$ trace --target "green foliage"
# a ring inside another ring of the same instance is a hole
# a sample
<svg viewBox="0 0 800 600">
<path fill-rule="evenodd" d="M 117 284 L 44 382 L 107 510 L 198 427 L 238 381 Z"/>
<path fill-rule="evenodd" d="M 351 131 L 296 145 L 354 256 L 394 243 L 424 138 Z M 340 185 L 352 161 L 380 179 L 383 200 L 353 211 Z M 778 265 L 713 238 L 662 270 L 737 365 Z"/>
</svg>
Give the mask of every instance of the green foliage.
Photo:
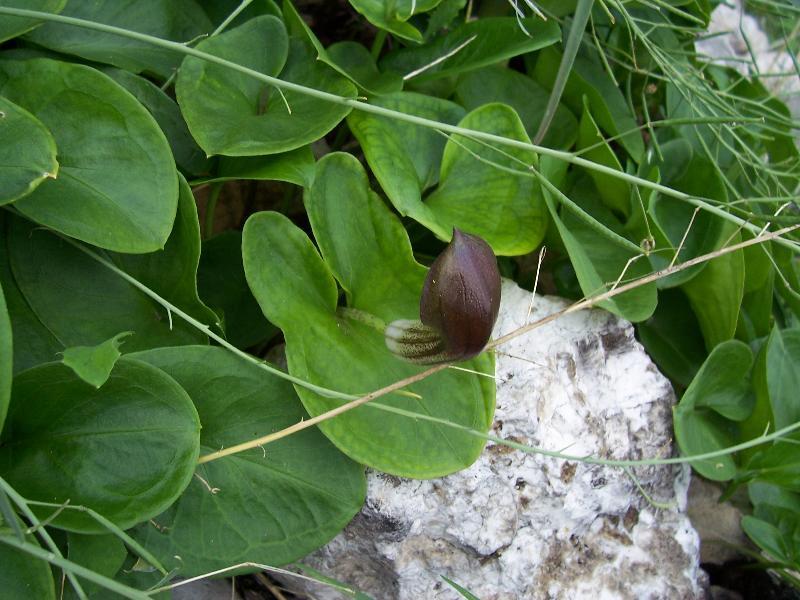
<svg viewBox="0 0 800 600">
<path fill-rule="evenodd" d="M 56 348 L 61 349 L 72 346 L 91 346 L 99 344 L 123 331 L 131 331 L 135 333 L 126 342 L 124 350 L 129 351 L 159 346 L 202 342 L 205 338 L 203 334 L 179 321 L 170 326 L 170 316 L 149 298 L 71 245 L 66 241 L 19 218 L 12 218 L 8 230 L 7 240 L 13 277 L 27 304 L 29 310 L 23 317 L 34 321 L 33 325 L 52 337 Z M 29 346 L 31 340 L 15 338 L 16 345 L 23 354 L 34 354 L 41 346 Z M 37 362 L 45 362 L 56 358 L 49 353 L 51 346 L 35 357 Z M 12 330 L 16 327 L 16 314 L 11 314 Z M 93 294 L 86 296 L 85 290 L 92 290 Z"/>
<path fill-rule="evenodd" d="M 80 575 L 87 594 L 140 598 L 170 570 L 187 577 L 248 561 L 278 565 L 295 561 L 334 537 L 360 508 L 365 494 L 364 465 L 399 476 L 434 478 L 468 467 L 482 450 L 494 413 L 493 357 L 485 352 L 456 370 L 438 367 L 431 373 L 395 358 L 385 347 L 383 328 L 388 321 L 417 318 L 425 270 L 456 227 L 485 239 L 502 259 L 503 271 L 527 285 L 533 253 L 548 247 L 540 279 L 636 323 L 639 338 L 681 395 L 674 413 L 675 439 L 698 474 L 747 490 L 754 507 L 742 527 L 787 580 L 800 564 L 800 437 L 756 439 L 800 423 L 800 276 L 796 231 L 730 253 L 725 247 L 799 221 L 794 196 L 800 164 L 796 120 L 758 78 L 698 60 L 692 46 L 710 18 L 710 2 L 621 3 L 536 2 L 549 18 L 517 17 L 509 3 L 477 8 L 463 0 L 350 0 L 351 19 L 332 27 L 305 2 L 300 13 L 290 1 L 104 0 L 85 2 L 0 0 L 0 413 L 0 588 L 16 597 L 55 598 L 55 566 Z M 208 186 L 209 197 L 202 239 L 196 201 Z M 770 4 L 787 32 L 788 0 Z M 345 404 L 373 391 L 379 396 L 354 408 Z M 83 597 L 71 583 L 63 597 Z"/>
<path fill-rule="evenodd" d="M 414 260 L 408 238 L 400 223 L 368 187 L 365 172 L 355 159 L 345 154 L 329 154 L 318 163 L 316 178 L 304 199 L 321 257 L 305 234 L 279 213 L 261 213 L 250 218 L 243 231 L 243 260 L 248 281 L 266 316 L 284 331 L 289 371 L 305 380 L 358 395 L 420 372 L 424 369 L 398 360 L 385 346 L 383 332 L 364 322 L 365 314 L 384 322 L 416 317 L 425 269 Z M 433 477 L 449 473 L 473 463 L 484 443 L 475 437 L 427 423 L 420 423 L 364 406 L 320 425 L 323 432 L 349 457 L 383 471 L 410 477 Z M 447 370 L 406 388 L 417 397 L 389 395 L 374 402 L 441 417 L 485 431 L 489 427 L 494 406 L 494 385 L 478 375 Z M 307 411 L 314 416 L 341 405 L 340 401 L 320 396 L 300 387 L 297 391 Z M 337 280 L 347 295 L 347 309 L 355 309 L 362 319 L 348 318 L 348 314 L 337 310 Z M 474 360 L 471 368 L 491 373 L 494 361 L 487 355 Z M 447 405 L 437 400 L 447 395 Z"/>
<path fill-rule="evenodd" d="M 38 118 L 52 133 L 61 161 L 58 178 L 46 180 L 28 195 L 16 201 L 14 207 L 29 218 L 70 236 L 101 247 L 122 252 L 143 253 L 160 249 L 167 240 L 175 214 L 178 181 L 173 158 L 163 133 L 146 109 L 109 78 L 91 67 L 46 59 L 33 59 L 24 61 L 7 60 L 0 62 L 0 94 L 24 108 Z"/>
<path fill-rule="evenodd" d="M 746 345 L 738 341 L 728 341 L 717 346 L 711 353 L 684 394 L 679 405 L 675 409 L 675 435 L 682 449 L 688 455 L 701 454 L 734 445 L 736 434 L 733 422 L 743 421 L 752 411 L 752 397 L 747 376 L 753 363 L 752 353 Z M 704 476 L 712 480 L 725 481 L 731 479 L 736 471 L 735 461 L 730 455 L 693 463 L 692 467 Z"/>
<path fill-rule="evenodd" d="M 53 600 L 57 598 L 55 591 L 55 582 L 49 565 L 42 561 L 31 560 L 28 556 L 7 545 L 0 544 L 0 563 L 2 567 L 0 571 L 0 585 L 6 595 L 10 598 L 39 598 L 43 600 Z M 25 538 L 30 543 L 39 545 L 34 536 L 30 535 Z M 4 533 L 0 527 L 0 534 Z"/>
<path fill-rule="evenodd" d="M 305 39 L 317 55 L 318 59 L 348 79 L 369 94 L 381 94 L 399 91 L 403 88 L 402 78 L 397 74 L 389 72 L 381 72 L 376 65 L 375 59 L 366 47 L 358 43 L 350 41 L 337 42 L 326 49 L 300 15 L 290 0 L 284 0 L 283 5 L 284 16 L 289 32 Z"/>
<path fill-rule="evenodd" d="M 99 389 L 107 380 L 117 360 L 121 355 L 119 348 L 125 337 L 129 336 L 133 332 L 123 332 L 96 346 L 78 346 L 65 349 L 63 353 L 62 363 L 71 368 L 82 380 Z"/>
<path fill-rule="evenodd" d="M 127 358 L 118 361 L 108 381 L 98 390 L 80 380 L 69 368 L 48 362 L 16 376 L 0 449 L 0 471 L 10 484 L 27 497 L 58 502 L 67 501 L 92 508 L 123 528 L 151 518 L 173 503 L 190 481 L 198 455 L 200 425 L 195 408 L 184 390 L 172 379 L 154 367 Z M 54 522 L 69 531 L 99 533 L 104 529 L 83 513 L 68 511 L 57 516 Z M 37 510 L 44 519 L 50 510 Z"/>
<path fill-rule="evenodd" d="M 348 125 L 360 143 L 369 166 L 389 199 L 401 215 L 411 217 L 432 231 L 442 239 L 449 239 L 451 232 L 439 220 L 434 212 L 422 200 L 423 193 L 438 182 L 446 139 L 431 129 L 399 123 L 394 119 L 361 112 L 352 112 L 348 117 Z M 373 102 L 376 106 L 401 112 L 409 113 L 448 124 L 455 124 L 464 117 L 465 111 L 461 106 L 449 101 L 412 92 L 400 92 L 378 97 Z"/>
<path fill-rule="evenodd" d="M 718 344 L 710 354 L 675 410 L 675 434 L 682 451 L 688 455 L 699 454 L 732 446 L 757 436 L 765 430 L 777 430 L 800 421 L 800 405 L 796 392 L 800 379 L 800 329 L 781 329 L 776 326 L 767 338 L 759 338 L 760 349 L 755 359 L 749 347 L 739 341 L 731 340 Z M 755 506 L 754 514 L 743 519 L 742 528 L 779 568 L 793 570 L 799 558 L 796 530 L 799 524 L 795 494 L 800 492 L 800 437 L 795 433 L 790 437 L 734 455 L 692 462 L 692 466 L 704 476 L 714 480 L 730 482 L 726 495 L 730 494 L 740 485 L 749 484 L 750 497 Z"/>
<path fill-rule="evenodd" d="M 461 76 L 455 91 L 455 98 L 469 111 L 488 103 L 501 102 L 510 106 L 517 112 L 529 138 L 533 138 L 544 115 L 549 95 L 548 91 L 530 77 L 509 68 L 494 66 L 468 72 Z M 570 148 L 575 141 L 577 129 L 575 117 L 567 108 L 559 104 L 552 124 L 542 143 L 548 147 L 559 148 Z"/>
<path fill-rule="evenodd" d="M 179 73 L 176 85 L 177 98 L 192 134 L 208 155 L 223 154 L 231 156 L 254 156 L 289 151 L 315 140 L 327 133 L 347 115 L 349 108 L 289 91 L 281 91 L 245 75 L 194 57 L 186 57 Z M 307 46 L 295 38 L 290 41 L 284 23 L 272 16 L 263 16 L 251 20 L 237 28 L 200 42 L 198 49 L 244 65 L 256 71 L 339 96 L 354 97 L 357 91 L 351 83 L 312 57 Z"/>
<path fill-rule="evenodd" d="M 107 577 L 112 578 L 120 571 L 127 556 L 127 551 L 122 541 L 112 534 L 100 535 L 89 535 L 71 532 L 67 533 L 67 558 L 72 561 Z M 89 594 L 101 592 L 100 586 L 87 582 L 84 586 L 84 590 Z M 68 588 L 65 597 L 72 598 L 78 597 L 72 588 Z"/>
<path fill-rule="evenodd" d="M 179 567 L 184 575 L 191 576 L 247 561 L 269 564 L 284 564 L 299 559 L 334 536 L 360 508 L 365 496 L 365 480 L 362 467 L 346 458 L 317 430 L 307 430 L 295 436 L 218 461 L 199 466 L 193 479 L 178 501 L 163 513 L 135 530 L 134 535 L 170 568 Z M 303 418 L 304 413 L 291 384 L 242 361 L 221 348 L 192 346 L 181 348 L 166 348 L 137 353 L 133 357 L 163 370 L 184 388 L 196 406 L 203 426 L 200 439 L 201 453 L 207 453 L 287 427 Z"/>
<path fill-rule="evenodd" d="M 415 2 L 408 0 L 349 0 L 352 6 L 375 26 L 401 38 L 417 42 L 422 41 L 422 34 L 411 24 L 407 22 L 414 13 L 434 9 L 442 0 L 422 0 Z"/>
<path fill-rule="evenodd" d="M 388 54 L 380 63 L 381 68 L 406 76 L 424 70 L 411 78 L 415 84 L 454 75 L 505 61 L 511 58 L 554 44 L 560 37 L 556 22 L 537 19 L 526 19 L 522 23 L 529 33 L 524 32 L 515 18 L 490 18 L 464 23 L 445 34 L 435 38 L 425 45 L 402 48 Z M 449 59 L 430 66 L 436 60 L 455 52 Z"/>
<path fill-rule="evenodd" d="M 11 326 L 8 314 L 8 307 L 3 293 L 2 286 L 0 286 L 0 431 L 2 431 L 3 425 L 7 411 L 11 393 L 11 381 L 13 373 L 13 340 Z"/>
<path fill-rule="evenodd" d="M 530 164 L 536 161 L 534 153 L 516 149 L 500 154 L 478 142 L 452 137 L 444 148 L 438 186 L 428 197 L 426 203 L 449 232 L 454 227 L 475 233 L 485 239 L 498 255 L 514 255 L 525 254 L 535 249 L 543 238 L 547 223 L 546 212 L 538 183 L 533 178 L 504 172 L 501 167 L 513 168 L 519 164 Z M 467 114 L 458 125 L 464 128 L 485 131 L 523 142 L 529 141 L 521 121 L 513 109 L 505 105 L 498 103 L 483 106 Z"/>
<path fill-rule="evenodd" d="M 3 183 L 0 193 L 0 204 L 8 203 L 28 194 L 46 179 L 55 177 L 59 166 L 56 160 L 56 149 L 54 140 L 48 129 L 35 117 L 20 107 L 0 96 L 0 119 L 2 123 L 0 130 L 0 173 L 2 173 Z M 20 139 L 27 139 L 22 156 L 13 143 Z"/>
<path fill-rule="evenodd" d="M 187 42 L 210 31 L 210 22 L 195 0 L 119 0 L 115 2 L 67 2 L 62 14 L 91 21 L 103 23 L 180 42 Z M 47 22 L 26 37 L 32 41 L 47 48 L 97 62 L 113 65 L 134 73 L 145 72 L 165 77 L 178 67 L 181 56 L 142 42 L 109 34 L 98 34 L 84 29 Z M 51 0 L 50 4 L 59 4 Z"/>
<path fill-rule="evenodd" d="M 205 302 L 221 316 L 227 340 L 241 349 L 252 347 L 270 337 L 277 330 L 264 317 L 246 282 L 242 261 L 242 237 L 240 231 L 227 231 L 203 242 L 201 260 L 197 275 L 197 282 L 200 294 Z"/>
<path fill-rule="evenodd" d="M 151 114 L 163 131 L 170 145 L 177 166 L 185 173 L 198 176 L 208 170 L 211 166 L 210 162 L 192 137 L 176 102 L 157 86 L 147 79 L 124 70 L 110 67 L 102 71 L 132 94 Z"/>
<path fill-rule="evenodd" d="M 41 20 L 30 18 L 17 18 L 15 19 L 3 19 L 0 23 L 0 42 L 14 38 L 36 27 L 43 22 Z M 53 13 L 57 13 L 61 12 L 66 4 L 67 0 L 3 0 L 3 6 L 36 10 Z"/>
</svg>

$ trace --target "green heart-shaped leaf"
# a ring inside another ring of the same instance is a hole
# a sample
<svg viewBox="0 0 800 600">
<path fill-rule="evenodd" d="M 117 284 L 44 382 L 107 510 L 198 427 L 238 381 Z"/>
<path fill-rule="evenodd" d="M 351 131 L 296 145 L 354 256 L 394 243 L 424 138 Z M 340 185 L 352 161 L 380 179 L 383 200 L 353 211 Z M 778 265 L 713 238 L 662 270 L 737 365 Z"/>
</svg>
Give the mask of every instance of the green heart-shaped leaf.
<svg viewBox="0 0 800 600">
<path fill-rule="evenodd" d="M 397 122 L 397 120 L 355 110 L 347 117 L 348 125 L 360 143 L 368 163 L 387 196 L 401 215 L 408 216 L 427 227 L 442 239 L 449 239 L 451 232 L 422 201 L 422 193 L 437 182 L 446 138 L 429 128 Z M 463 109 L 454 103 L 430 96 L 409 92 L 400 92 L 373 99 L 371 103 L 381 107 L 455 125 L 464 115 Z"/>
<path fill-rule="evenodd" d="M 0 93 L 35 115 L 52 133 L 56 142 L 60 167 L 57 179 L 45 180 L 34 192 L 17 201 L 15 207 L 29 218 L 68 235 L 101 247 L 122 252 L 143 253 L 162 248 L 171 230 L 176 208 L 178 181 L 170 148 L 158 125 L 144 107 L 110 78 L 90 67 L 44 59 L 32 59 L 24 61 L 0 61 Z"/>
<path fill-rule="evenodd" d="M 198 458 L 200 423 L 192 402 L 180 386 L 161 371 L 144 363 L 124 358 L 118 361 L 108 381 L 96 390 L 78 378 L 69 368 L 57 363 L 48 363 L 22 373 L 14 378 L 13 397 L 0 445 L 0 473 L 17 491 L 28 499 L 85 506 L 93 509 L 124 529 L 151 518 L 173 503 L 189 482 Z M 77 532 L 100 533 L 107 530 L 87 515 L 78 511 L 64 511 L 52 521 L 56 526 Z M 50 517 L 52 508 L 31 507 L 41 518 Z"/>
<path fill-rule="evenodd" d="M 455 135 L 447 141 L 442 160 L 439 186 L 426 198 L 426 204 L 448 231 L 455 227 L 483 238 L 498 255 L 520 255 L 533 251 L 542 240 L 547 226 L 547 211 L 542 198 L 540 184 L 527 173 L 516 175 L 507 170 L 524 170 L 526 165 L 536 165 L 536 156 L 533 152 L 517 148 L 505 148 L 502 153 L 468 138 Z M 483 131 L 529 143 L 529 138 L 516 112 L 509 106 L 497 103 L 485 105 L 472 111 L 459 123 L 460 127 Z"/>
<path fill-rule="evenodd" d="M 318 164 L 317 176 L 305 199 L 315 237 L 326 260 L 322 260 L 307 236 L 284 216 L 276 213 L 259 213 L 250 218 L 244 228 L 243 257 L 248 282 L 265 315 L 284 331 L 289 371 L 297 377 L 344 392 L 363 394 L 420 372 L 421 368 L 398 360 L 386 349 L 383 333 L 364 321 L 416 318 L 425 270 L 414 261 L 406 232 L 367 185 L 366 173 L 354 157 L 340 153 L 326 155 Z M 363 406 L 320 424 L 320 429 L 349 457 L 386 472 L 413 477 L 436 477 L 464 468 L 476 460 L 484 441 L 457 431 L 383 411 L 373 406 Z M 414 397 L 397 394 L 381 397 L 373 402 L 431 415 L 484 431 L 490 426 L 494 407 L 494 383 L 482 376 L 447 369 L 406 388 Z M 320 396 L 298 387 L 298 394 L 312 417 L 340 405 L 342 401 Z M 484 373 L 493 371 L 493 359 L 483 354 L 465 365 Z M 332 272 L 347 292 L 349 314 L 337 312 L 337 289 Z"/>
<path fill-rule="evenodd" d="M 346 458 L 317 429 L 309 429 L 264 446 L 198 466 L 198 475 L 174 505 L 154 519 L 160 530 L 148 523 L 139 527 L 133 534 L 168 567 L 181 567 L 181 576 L 191 576 L 243 562 L 278 565 L 297 560 L 328 541 L 342 529 L 363 504 L 365 489 L 364 468 Z M 201 452 L 208 453 L 276 431 L 301 421 L 306 416 L 291 384 L 243 361 L 220 347 L 192 347 L 158 349 L 136 354 L 135 358 L 159 367 L 181 384 L 195 403 L 202 423 Z"/>
<path fill-rule="evenodd" d="M 349 107 L 287 90 L 283 92 L 248 75 L 187 55 L 180 69 L 176 85 L 177 98 L 191 133 L 208 155 L 251 156 L 289 151 L 317 140 L 336 126 L 350 111 Z M 319 61 L 315 61 L 307 45 L 297 39 L 289 40 L 283 23 L 275 17 L 268 15 L 255 18 L 236 28 L 198 43 L 198 49 L 240 64 L 265 74 L 340 96 L 355 98 L 356 90 L 353 84 Z"/>
<path fill-rule="evenodd" d="M 742 420 L 752 411 L 753 405 L 749 382 L 745 376 L 749 373 L 753 362 L 753 356 L 748 346 L 738 341 L 728 341 L 717 346 L 711 353 L 674 410 L 674 422 L 676 439 L 684 455 L 695 455 L 715 451 L 733 445 L 737 440 L 735 427 L 730 418 Z M 693 462 L 692 467 L 705 477 L 717 481 L 729 481 L 736 473 L 736 464 L 731 454 Z"/>
</svg>

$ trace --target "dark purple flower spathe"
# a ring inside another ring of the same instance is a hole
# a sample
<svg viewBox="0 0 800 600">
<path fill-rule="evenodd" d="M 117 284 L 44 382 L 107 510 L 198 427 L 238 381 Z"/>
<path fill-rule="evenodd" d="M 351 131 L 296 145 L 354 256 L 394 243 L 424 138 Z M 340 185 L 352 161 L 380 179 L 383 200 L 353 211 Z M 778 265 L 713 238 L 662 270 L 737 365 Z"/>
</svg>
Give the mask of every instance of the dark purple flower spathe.
<svg viewBox="0 0 800 600">
<path fill-rule="evenodd" d="M 490 338 L 499 311 L 501 282 L 496 259 L 490 246 L 481 238 L 454 229 L 451 242 L 432 264 L 424 284 L 420 304 L 420 316 L 423 323 L 441 332 L 448 353 L 456 360 L 466 360 L 480 353 Z"/>
<path fill-rule="evenodd" d="M 499 311 L 501 282 L 496 259 L 489 245 L 479 237 L 454 229 L 451 242 L 432 264 L 424 283 L 420 303 L 420 321 L 395 321 L 386 328 L 386 343 L 390 350 L 402 358 L 416 363 L 429 364 L 470 359 L 481 352 L 490 338 Z"/>
</svg>

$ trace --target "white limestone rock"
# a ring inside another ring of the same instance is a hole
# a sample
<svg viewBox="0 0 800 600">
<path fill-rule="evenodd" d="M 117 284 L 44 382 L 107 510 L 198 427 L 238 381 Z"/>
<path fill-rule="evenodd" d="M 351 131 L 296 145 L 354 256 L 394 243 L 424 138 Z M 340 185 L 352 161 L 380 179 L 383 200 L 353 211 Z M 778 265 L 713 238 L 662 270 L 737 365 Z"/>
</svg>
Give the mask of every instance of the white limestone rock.
<svg viewBox="0 0 800 600">
<path fill-rule="evenodd" d="M 303 561 L 323 573 L 350 584 L 380 600 L 461 599 L 441 578 L 446 576 L 485 600 L 565 598 L 702 598 L 705 574 L 699 568 L 699 540 L 685 512 L 690 470 L 684 467 L 650 467 L 634 469 L 642 489 L 655 501 L 672 505 L 658 509 L 647 501 L 630 476 L 621 470 L 528 454 L 490 443 L 476 463 L 466 470 L 438 480 L 407 480 L 375 472 L 369 473 L 366 506 L 342 534 Z M 503 346 L 497 357 L 497 407 L 493 433 L 518 442 L 565 453 L 623 459 L 671 456 L 671 412 L 675 399 L 670 384 L 657 370 L 633 335 L 632 325 L 602 310 L 592 310 L 565 316 Z M 525 324 L 532 295 L 511 282 L 504 282 L 502 305 L 494 337 Z M 530 320 L 537 320 L 566 306 L 562 299 L 536 296 Z M 339 598 L 338 592 L 317 586 L 305 589 L 318 599 Z"/>
</svg>

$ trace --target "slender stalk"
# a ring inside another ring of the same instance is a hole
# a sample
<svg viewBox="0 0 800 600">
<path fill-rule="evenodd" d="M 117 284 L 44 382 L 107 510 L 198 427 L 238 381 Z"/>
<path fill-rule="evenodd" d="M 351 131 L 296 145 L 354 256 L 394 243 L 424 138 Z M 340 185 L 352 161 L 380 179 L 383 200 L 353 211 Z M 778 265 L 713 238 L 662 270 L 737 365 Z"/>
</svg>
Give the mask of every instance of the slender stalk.
<svg viewBox="0 0 800 600">
<path fill-rule="evenodd" d="M 37 526 L 40 522 L 28 505 L 27 501 L 4 479 L 0 476 L 0 486 L 9 498 L 17 505 L 24 516 L 29 520 L 32 525 Z M 39 534 L 45 544 L 50 550 L 50 554 L 63 560 L 60 550 L 46 529 L 42 529 Z M 80 600 L 86 600 L 87 597 L 82 587 L 73 573 L 66 570 L 66 576 Z M 19 540 L 15 540 L 19 543 L 26 543 Z"/>
<path fill-rule="evenodd" d="M 614 288 L 593 297 L 577 302 L 562 310 L 536 322 L 522 327 L 489 343 L 487 349 L 493 348 L 535 329 L 556 318 L 594 306 L 606 300 L 646 284 L 654 282 L 659 279 L 726 254 L 757 244 L 776 240 L 781 236 L 798 229 L 800 225 L 793 225 L 776 231 L 764 234 L 718 250 L 708 254 L 702 255 L 673 266 L 652 273 L 637 280 Z"/>
<path fill-rule="evenodd" d="M 2 487 L 0 487 L 0 519 L 4 520 L 5 524 L 11 528 L 20 541 L 25 541 L 25 533 L 18 517 L 10 503 L 6 494 Z"/>
<path fill-rule="evenodd" d="M 61 238 L 118 275 L 169 311 L 180 317 L 228 350 L 252 364 L 272 374 L 326 397 L 348 400 L 358 399 L 357 396 L 322 387 L 301 379 L 274 367 L 259 359 L 235 347 L 222 337 L 213 332 L 208 326 L 195 319 L 119 268 L 82 244 L 66 236 L 58 234 Z"/>
<path fill-rule="evenodd" d="M 337 313 L 340 317 L 360 322 L 367 325 L 380 332 L 383 333 L 386 328 L 386 323 L 378 317 L 365 311 L 349 307 L 337 307 Z"/>
<path fill-rule="evenodd" d="M 110 532 L 117 537 L 132 551 L 164 575 L 167 575 L 167 571 L 157 558 L 134 539 L 112 522 L 95 511 L 87 507 L 75 505 L 67 505 L 36 501 L 26 500 L 29 505 L 58 508 L 69 510 L 76 510 L 87 514 L 103 526 Z"/>
<path fill-rule="evenodd" d="M 226 18 L 208 37 L 212 37 L 220 33 L 246 8 L 254 1 L 252 0 L 242 0 L 239 6 L 230 13 Z M 172 73 L 168 79 L 162 84 L 161 89 L 164 90 L 168 89 L 174 82 L 177 76 L 177 71 Z"/>
<path fill-rule="evenodd" d="M 528 150 L 618 178 L 629 183 L 651 189 L 660 193 L 686 202 L 733 223 L 757 235 L 760 231 L 758 227 L 714 205 L 714 199 L 693 196 L 667 186 L 587 160 L 569 152 L 554 149 L 481 131 L 464 128 L 370 104 L 360 100 L 340 96 L 266 75 L 231 61 L 195 49 L 179 43 L 109 25 L 66 16 L 37 11 L 4 7 L 0 7 L 0 14 L 37 19 L 70 25 L 125 37 L 168 49 L 226 67 L 274 86 L 369 113 L 449 133 L 462 135 L 502 145 Z M 788 248 L 800 254 L 800 247 L 787 240 L 778 237 L 775 242 Z"/>
<path fill-rule="evenodd" d="M 320 583 L 353 596 L 357 595 L 354 591 L 344 586 L 335 584 L 329 581 L 325 581 L 315 578 L 303 575 L 289 570 L 253 562 L 244 562 L 200 575 L 163 586 L 152 589 L 148 592 L 151 594 L 156 594 L 168 591 L 202 580 L 227 574 L 245 568 L 253 568 L 269 572 L 283 575 L 316 583 Z"/>
<path fill-rule="evenodd" d="M 223 21 L 211 34 L 211 36 L 217 35 L 226 29 L 231 22 L 244 10 L 251 4 L 253 0 L 242 0 L 238 7 L 227 16 Z"/>
<path fill-rule="evenodd" d="M 437 372 L 446 369 L 450 364 L 439 364 L 424 371 L 396 382 L 390 385 L 314 417 L 299 422 L 291 426 L 268 435 L 205 455 L 199 457 L 198 463 L 202 464 L 264 445 L 321 423 L 353 409 L 366 404 L 377 398 L 392 392 L 400 390 L 408 385 L 418 382 Z M 389 409 L 389 407 L 378 404 L 370 406 Z M 410 413 L 416 418 L 416 413 Z"/>
<path fill-rule="evenodd" d="M 537 447 L 530 446 L 483 432 L 436 417 L 384 405 L 384 410 L 410 418 L 430 422 L 449 427 L 480 438 L 527 453 L 545 456 L 562 460 L 617 468 L 672 465 L 684 464 L 716 458 L 727 455 L 781 439 L 793 432 L 800 430 L 800 421 L 769 434 L 760 436 L 733 446 L 701 454 L 669 458 L 661 458 L 630 460 L 603 459 L 584 455 L 572 455 Z"/>
<path fill-rule="evenodd" d="M 63 569 L 69 576 L 77 575 L 104 588 L 131 600 L 150 600 L 151 596 L 144 592 L 126 586 L 112 579 L 108 578 L 52 552 L 48 552 L 40 547 L 28 542 L 21 542 L 16 538 L 5 536 L 0 536 L 0 542 L 22 551 L 36 558 L 47 562 Z"/>
<path fill-rule="evenodd" d="M 485 350 L 492 349 L 513 339 L 545 325 L 565 315 L 595 306 L 599 303 L 657 279 L 683 270 L 695 265 L 749 246 L 777 239 L 782 235 L 798 229 L 800 225 L 794 225 L 774 232 L 767 233 L 695 258 L 680 264 L 672 266 L 630 283 L 619 286 L 598 295 L 575 303 L 562 310 L 551 314 L 535 322 L 518 329 L 489 343 Z M 444 363 L 375 391 L 336 408 L 273 433 L 215 452 L 199 457 L 199 463 L 209 462 L 273 442 L 340 415 L 380 397 L 422 380 L 435 373 L 449 367 L 451 363 Z M 452 428 L 461 430 L 496 443 L 531 452 L 572 460 L 615 466 L 638 466 L 642 464 L 672 464 L 668 462 L 616 461 L 605 461 L 601 459 L 590 459 L 559 454 L 511 442 L 453 422 L 380 404 L 368 404 L 372 407 L 421 420 L 437 423 Z M 695 457 L 684 457 L 680 462 L 688 462 L 700 459 Z M 800 428 L 800 422 L 790 427 L 790 431 Z"/>
<path fill-rule="evenodd" d="M 384 29 L 379 29 L 374 39 L 371 49 L 371 55 L 374 60 L 377 61 L 379 57 L 384 44 L 387 37 L 387 33 Z"/>
<path fill-rule="evenodd" d="M 222 189 L 224 185 L 224 182 L 216 182 L 211 185 L 206 206 L 204 224 L 204 238 L 207 239 L 213 235 L 214 225 L 214 218 L 216 206 Z"/>
</svg>

